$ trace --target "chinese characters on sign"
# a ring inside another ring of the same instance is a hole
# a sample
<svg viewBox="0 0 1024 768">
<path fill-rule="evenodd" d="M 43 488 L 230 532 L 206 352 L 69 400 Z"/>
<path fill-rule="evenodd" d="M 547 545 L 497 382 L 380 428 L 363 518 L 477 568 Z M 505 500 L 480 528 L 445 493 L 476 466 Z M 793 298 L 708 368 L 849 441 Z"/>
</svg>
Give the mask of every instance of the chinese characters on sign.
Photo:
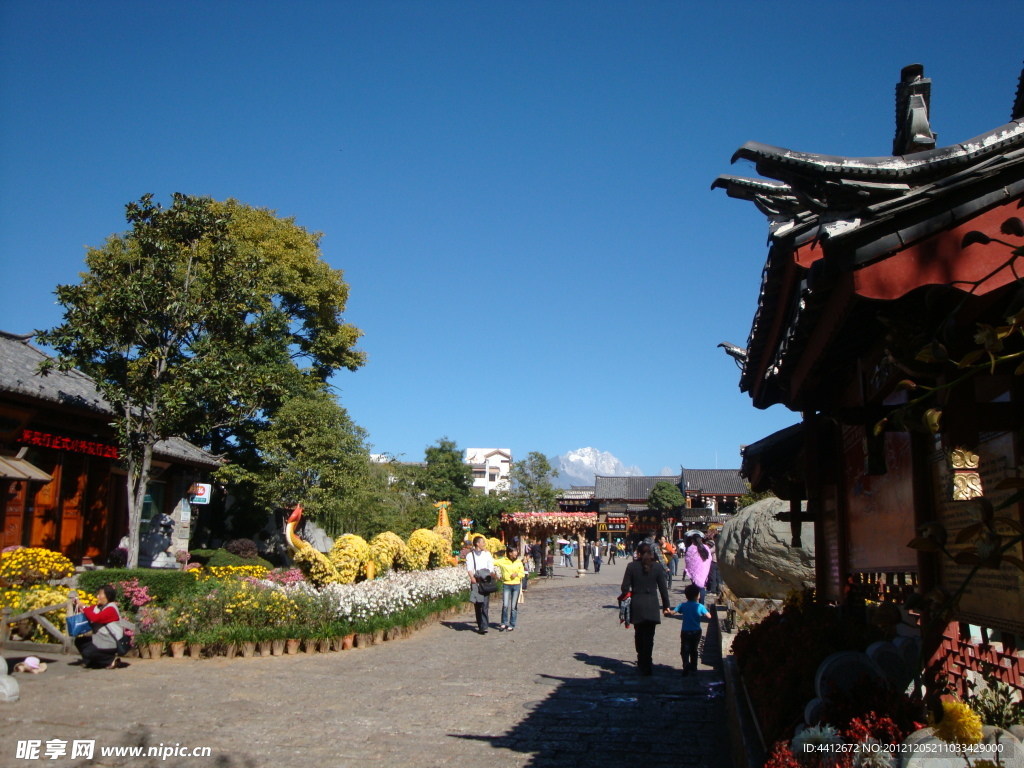
<svg viewBox="0 0 1024 768">
<path fill-rule="evenodd" d="M 116 447 L 96 442 L 53 435 L 33 430 L 24 430 L 18 441 L 24 444 L 116 459 L 120 456 Z"/>
<path fill-rule="evenodd" d="M 54 760 L 66 756 L 73 759 L 77 758 L 92 759 L 94 755 L 95 745 L 95 740 L 75 740 L 71 742 L 71 751 L 68 755 L 68 741 L 59 739 L 45 740 L 45 748 L 42 740 L 21 740 L 17 742 L 16 759 L 22 759 L 33 760 L 42 758 Z"/>
</svg>

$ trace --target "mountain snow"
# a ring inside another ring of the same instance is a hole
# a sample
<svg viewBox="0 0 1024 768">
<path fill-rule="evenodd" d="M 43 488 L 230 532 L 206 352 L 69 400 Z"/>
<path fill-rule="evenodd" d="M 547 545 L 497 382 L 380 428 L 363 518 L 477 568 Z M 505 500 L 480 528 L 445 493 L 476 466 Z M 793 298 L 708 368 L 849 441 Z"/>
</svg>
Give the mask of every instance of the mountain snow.
<svg viewBox="0 0 1024 768">
<path fill-rule="evenodd" d="M 573 485 L 595 485 L 595 475 L 610 476 L 640 476 L 644 474 L 638 466 L 627 466 L 619 459 L 609 452 L 603 452 L 593 447 L 583 447 L 549 459 L 552 467 L 558 470 L 558 477 L 554 479 L 553 485 L 560 488 L 568 488 Z"/>
</svg>

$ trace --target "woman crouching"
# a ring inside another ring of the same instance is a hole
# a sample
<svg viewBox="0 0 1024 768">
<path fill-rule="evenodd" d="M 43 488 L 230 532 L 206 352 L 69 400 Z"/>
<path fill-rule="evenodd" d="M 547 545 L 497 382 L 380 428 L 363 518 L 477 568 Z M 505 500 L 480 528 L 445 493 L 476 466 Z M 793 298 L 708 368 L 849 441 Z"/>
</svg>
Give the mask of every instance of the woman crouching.
<svg viewBox="0 0 1024 768">
<path fill-rule="evenodd" d="M 86 606 L 82 611 L 92 626 L 92 632 L 75 637 L 75 643 L 82 657 L 85 666 L 91 668 L 117 668 L 119 663 L 117 657 L 117 643 L 124 633 L 120 624 L 121 617 L 116 601 L 116 592 L 112 585 L 103 585 L 96 592 L 96 606 Z M 76 607 L 82 607 L 76 598 Z"/>
</svg>

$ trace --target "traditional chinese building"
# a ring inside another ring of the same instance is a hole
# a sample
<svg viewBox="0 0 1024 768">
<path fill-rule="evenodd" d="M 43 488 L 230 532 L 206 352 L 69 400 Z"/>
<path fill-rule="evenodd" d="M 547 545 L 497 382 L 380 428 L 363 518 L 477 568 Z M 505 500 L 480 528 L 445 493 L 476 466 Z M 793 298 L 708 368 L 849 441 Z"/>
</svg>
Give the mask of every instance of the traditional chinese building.
<svg viewBox="0 0 1024 768">
<path fill-rule="evenodd" d="M 733 156 L 753 162 L 762 179 L 720 176 L 713 185 L 754 204 L 769 220 L 769 246 L 758 303 L 746 349 L 728 345 L 743 367 L 739 385 L 759 409 L 780 403 L 803 416 L 801 422 L 745 448 L 742 469 L 755 491 L 769 489 L 790 502 L 797 547 L 801 519 L 814 521 L 818 594 L 842 604 L 863 595 L 899 601 L 909 593 L 960 587 L 978 556 L 981 534 L 1007 542 L 1022 522 L 1022 504 L 1010 500 L 1020 470 L 1024 416 L 1024 377 L 1012 374 L 1017 363 L 991 371 L 988 356 L 1020 351 L 1023 265 L 1013 250 L 1024 245 L 1024 87 L 1018 87 L 1009 122 L 959 143 L 938 147 L 930 121 L 931 84 L 918 64 L 904 69 L 896 93 L 896 130 L 891 157 L 845 157 L 814 154 L 749 142 Z M 1021 687 L 1019 650 L 1024 629 L 1024 573 L 1007 559 L 981 570 L 970 580 L 943 642 L 945 673 L 958 677 L 981 658 L 996 662 L 1008 681 Z M 948 533 L 947 546 L 958 561 L 907 545 L 934 521 Z M 974 536 L 956 537 L 969 525 L 987 520 Z M 1021 558 L 1020 545 L 1004 553 Z M 985 510 L 1000 509 L 1001 523 Z"/>
<path fill-rule="evenodd" d="M 127 532 L 127 478 L 119 461 L 115 434 L 110 425 L 114 412 L 101 396 L 93 380 L 78 371 L 53 372 L 43 377 L 36 371 L 46 355 L 29 343 L 29 337 L 0 332 L 0 499 L 3 503 L 0 548 L 17 545 L 43 547 L 59 551 L 77 564 L 88 558 L 101 564 Z M 143 517 L 143 537 L 166 543 L 171 550 L 187 549 L 191 520 L 190 499 L 194 484 L 203 480 L 221 461 L 180 438 L 158 442 L 154 455 L 153 478 L 149 485 Z M 159 519 L 161 530 L 147 530 L 151 519 Z"/>
<path fill-rule="evenodd" d="M 736 512 L 738 499 L 748 492 L 747 482 L 742 478 L 739 469 L 721 469 L 699 470 L 682 468 L 681 473 L 681 481 L 680 486 L 687 500 L 687 507 L 693 509 L 705 509 L 716 515 L 729 515 Z"/>
</svg>

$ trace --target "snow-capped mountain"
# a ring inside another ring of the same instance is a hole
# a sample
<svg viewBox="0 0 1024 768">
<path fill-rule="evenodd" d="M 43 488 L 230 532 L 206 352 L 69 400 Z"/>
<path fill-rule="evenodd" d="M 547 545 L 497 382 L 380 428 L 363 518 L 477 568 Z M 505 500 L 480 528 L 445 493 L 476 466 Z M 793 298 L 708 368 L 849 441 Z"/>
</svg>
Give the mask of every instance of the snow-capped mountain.
<svg viewBox="0 0 1024 768">
<path fill-rule="evenodd" d="M 638 466 L 627 467 L 622 461 L 609 452 L 603 452 L 591 447 L 583 447 L 549 459 L 552 467 L 558 470 L 558 477 L 554 479 L 553 485 L 560 488 L 568 488 L 573 485 L 593 485 L 595 475 L 610 476 L 639 476 L 644 474 Z"/>
</svg>

